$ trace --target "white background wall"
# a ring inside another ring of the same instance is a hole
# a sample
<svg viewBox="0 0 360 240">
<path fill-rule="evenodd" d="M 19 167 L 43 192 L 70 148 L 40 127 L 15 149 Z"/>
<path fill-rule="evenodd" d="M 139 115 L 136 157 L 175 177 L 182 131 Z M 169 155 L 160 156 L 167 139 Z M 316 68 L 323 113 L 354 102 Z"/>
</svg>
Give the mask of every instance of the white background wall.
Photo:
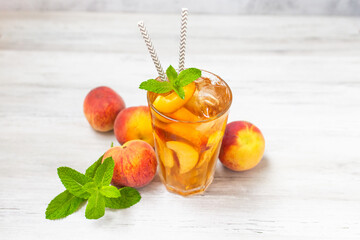
<svg viewBox="0 0 360 240">
<path fill-rule="evenodd" d="M 296 15 L 360 15 L 360 0 L 0 0 L 0 11 L 93 11 L 128 12 L 145 12 L 166 13 L 179 12 L 180 7 L 188 7 L 194 13 L 240 14 L 273 14 Z"/>
</svg>

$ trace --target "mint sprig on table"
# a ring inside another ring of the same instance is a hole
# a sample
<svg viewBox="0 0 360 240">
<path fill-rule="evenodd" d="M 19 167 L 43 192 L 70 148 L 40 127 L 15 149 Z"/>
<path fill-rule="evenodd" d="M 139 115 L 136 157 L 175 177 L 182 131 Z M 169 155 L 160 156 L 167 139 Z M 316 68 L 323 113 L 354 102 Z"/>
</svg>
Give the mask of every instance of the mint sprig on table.
<svg viewBox="0 0 360 240">
<path fill-rule="evenodd" d="M 126 187 L 119 189 L 110 185 L 114 169 L 114 160 L 110 157 L 102 161 L 103 156 L 102 156 L 88 168 L 84 174 L 68 167 L 62 167 L 58 168 L 58 175 L 66 190 L 54 198 L 49 204 L 46 210 L 46 218 L 52 220 L 64 218 L 78 210 L 82 203 L 87 200 L 88 202 L 85 213 L 85 217 L 89 219 L 97 219 L 102 217 L 105 213 L 105 208 L 121 209 L 130 207 L 140 201 L 141 197 L 139 193 L 136 189 L 130 187 Z"/>
<path fill-rule="evenodd" d="M 159 81 L 154 79 L 150 79 L 141 83 L 139 88 L 156 93 L 160 94 L 165 93 L 172 91 L 176 92 L 179 97 L 183 99 L 185 98 L 185 94 L 183 88 L 184 87 L 189 84 L 201 77 L 201 70 L 194 68 L 189 68 L 182 71 L 178 74 L 174 68 L 171 65 L 167 68 L 166 73 L 168 81 Z"/>
</svg>

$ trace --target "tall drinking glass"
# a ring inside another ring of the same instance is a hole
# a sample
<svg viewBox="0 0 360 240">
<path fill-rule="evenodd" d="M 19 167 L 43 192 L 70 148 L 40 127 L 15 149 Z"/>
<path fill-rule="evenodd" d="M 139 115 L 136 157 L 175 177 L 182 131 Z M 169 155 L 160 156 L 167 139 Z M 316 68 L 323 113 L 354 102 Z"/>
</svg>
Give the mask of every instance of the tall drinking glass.
<svg viewBox="0 0 360 240">
<path fill-rule="evenodd" d="M 149 91 L 147 97 L 152 119 L 153 133 L 155 141 L 155 149 L 160 168 L 160 177 L 166 188 L 170 191 L 184 196 L 204 192 L 212 181 L 228 117 L 228 113 L 232 100 L 232 94 L 228 85 L 218 76 L 207 71 L 202 70 L 202 76 L 194 82 L 184 87 L 185 95 L 185 100 L 180 99 L 174 92 L 163 94 L 157 94 Z"/>
</svg>

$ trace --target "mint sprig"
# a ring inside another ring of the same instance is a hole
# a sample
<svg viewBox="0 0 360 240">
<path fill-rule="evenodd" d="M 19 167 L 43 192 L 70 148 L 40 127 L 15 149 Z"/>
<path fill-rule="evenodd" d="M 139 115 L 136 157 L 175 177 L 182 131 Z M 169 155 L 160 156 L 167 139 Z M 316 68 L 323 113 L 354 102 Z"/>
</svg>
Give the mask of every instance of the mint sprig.
<svg viewBox="0 0 360 240">
<path fill-rule="evenodd" d="M 104 196 L 108 198 L 119 198 L 121 195 L 120 191 L 115 187 L 113 186 L 102 186 L 100 189 L 100 193 Z"/>
<path fill-rule="evenodd" d="M 85 200 L 77 197 L 72 194 L 67 190 L 65 190 L 65 191 L 61 193 L 52 200 L 49 204 L 46 210 L 46 218 L 52 220 L 60 219 L 65 217 L 73 213 L 78 209 L 82 202 L 86 201 Z"/>
<path fill-rule="evenodd" d="M 95 191 L 88 200 L 88 203 L 86 207 L 85 216 L 88 219 L 97 219 L 102 217 L 105 213 L 105 201 L 104 197 L 99 191 Z"/>
<path fill-rule="evenodd" d="M 120 189 L 121 197 L 119 198 L 105 198 L 105 206 L 109 208 L 116 209 L 122 209 L 131 207 L 131 206 L 140 201 L 141 197 L 139 193 L 136 189 L 129 187 L 125 187 Z"/>
<path fill-rule="evenodd" d="M 166 93 L 172 90 L 173 88 L 170 82 L 164 81 L 159 81 L 154 79 L 150 79 L 146 81 L 145 81 L 140 84 L 139 88 L 142 89 L 158 93 Z"/>
<path fill-rule="evenodd" d="M 104 155 L 103 154 L 100 158 L 89 167 L 87 169 L 85 173 L 85 176 L 92 178 L 94 178 L 95 174 L 96 171 L 98 167 L 102 164 L 102 160 Z"/>
<path fill-rule="evenodd" d="M 141 89 L 160 94 L 169 92 L 173 90 L 180 98 L 185 99 L 185 93 L 183 87 L 191 83 L 201 77 L 201 70 L 194 68 L 189 68 L 182 71 L 178 74 L 174 68 L 171 65 L 167 68 L 166 73 L 168 81 L 159 81 L 154 79 L 150 79 L 141 83 L 139 87 Z"/>
<path fill-rule="evenodd" d="M 102 164 L 98 167 L 94 176 L 94 181 L 99 187 L 104 186 L 108 186 L 111 182 L 113 174 L 115 164 L 113 159 L 111 158 L 113 157 L 108 157 L 110 158 L 106 158 Z"/>
<path fill-rule="evenodd" d="M 167 69 L 166 72 L 167 77 L 169 81 L 172 84 L 170 85 L 174 85 L 178 76 L 178 74 L 176 70 L 170 65 Z"/>
<path fill-rule="evenodd" d="M 86 199 L 90 197 L 90 194 L 83 189 L 83 186 L 87 183 L 93 181 L 92 179 L 77 171 L 68 167 L 61 167 L 57 169 L 59 178 L 67 190 L 72 194 L 80 198 Z"/>
<path fill-rule="evenodd" d="M 113 159 L 111 157 L 106 159 L 102 162 L 102 156 L 87 169 L 85 175 L 73 169 L 66 167 L 62 167 L 58 168 L 58 174 L 66 190 L 54 198 L 49 204 L 45 212 L 46 218 L 52 220 L 64 218 L 78 210 L 82 203 L 87 199 L 88 203 L 86 207 L 85 217 L 89 219 L 98 219 L 105 215 L 105 207 L 117 209 L 127 208 L 135 204 L 140 201 L 141 197 L 138 191 L 134 188 L 126 187 L 119 189 L 113 186 L 109 186 L 112 178 L 115 164 Z"/>
</svg>

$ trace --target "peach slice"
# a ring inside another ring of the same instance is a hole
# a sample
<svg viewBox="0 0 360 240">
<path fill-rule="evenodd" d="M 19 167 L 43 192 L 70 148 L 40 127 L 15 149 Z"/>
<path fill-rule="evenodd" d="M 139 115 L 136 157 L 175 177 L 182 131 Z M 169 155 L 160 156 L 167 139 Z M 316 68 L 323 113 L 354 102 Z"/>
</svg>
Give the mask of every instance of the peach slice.
<svg viewBox="0 0 360 240">
<path fill-rule="evenodd" d="M 206 146 L 208 150 L 205 151 L 199 162 L 197 166 L 199 167 L 204 163 L 208 161 L 210 161 L 211 158 L 215 152 L 219 145 L 222 137 L 223 136 L 223 132 L 221 131 L 216 131 L 216 132 L 212 134 L 209 138 Z"/>
<path fill-rule="evenodd" d="M 164 117 L 158 113 L 152 110 L 153 117 L 152 118 L 153 122 L 168 123 L 173 122 L 167 118 Z"/>
<path fill-rule="evenodd" d="M 194 122 L 202 120 L 200 117 L 195 115 L 185 108 L 183 107 L 173 113 L 169 114 L 168 117 L 176 120 L 185 121 L 189 121 Z M 171 120 L 162 116 L 156 112 L 154 110 L 153 113 L 156 117 L 154 117 L 155 122 L 156 121 L 160 121 L 164 123 L 168 123 L 175 122 Z"/>
<path fill-rule="evenodd" d="M 174 159 L 172 151 L 168 148 L 165 145 L 157 134 L 154 134 L 156 141 L 158 145 L 158 149 L 157 149 L 159 156 L 160 159 L 166 168 L 172 168 L 174 164 Z"/>
<path fill-rule="evenodd" d="M 168 168 L 172 168 L 174 164 L 174 161 L 173 152 L 169 149 L 165 147 L 163 149 L 163 160 L 162 160 L 164 164 L 165 167 Z"/>
<path fill-rule="evenodd" d="M 185 108 L 183 107 L 178 110 L 170 115 L 169 116 L 174 119 L 184 121 L 190 121 L 194 122 L 196 121 L 200 121 L 201 119 L 200 117 L 195 115 Z"/>
<path fill-rule="evenodd" d="M 207 140 L 206 136 L 195 128 L 197 124 L 186 124 L 174 123 L 171 123 L 167 124 L 159 124 L 158 127 L 162 129 L 166 132 L 170 134 L 168 137 L 171 138 L 167 140 L 176 140 L 180 138 L 184 139 L 193 145 L 199 148 L 199 150 L 203 147 L 205 147 L 205 142 L 206 144 Z"/>
<path fill-rule="evenodd" d="M 180 174 L 183 174 L 189 172 L 190 170 L 194 168 L 198 161 L 199 154 L 198 153 L 193 147 L 185 143 L 177 141 L 169 141 L 165 143 L 167 147 L 172 150 L 176 152 L 179 161 L 180 169 Z"/>
<path fill-rule="evenodd" d="M 187 103 L 194 93 L 196 88 L 195 83 L 193 82 L 184 87 L 185 97 L 186 98 L 182 99 L 174 92 L 172 92 L 166 96 L 162 95 L 158 95 L 155 100 L 154 99 L 153 105 L 157 110 L 163 113 L 170 113 L 174 112 L 180 108 L 185 104 Z"/>
</svg>

